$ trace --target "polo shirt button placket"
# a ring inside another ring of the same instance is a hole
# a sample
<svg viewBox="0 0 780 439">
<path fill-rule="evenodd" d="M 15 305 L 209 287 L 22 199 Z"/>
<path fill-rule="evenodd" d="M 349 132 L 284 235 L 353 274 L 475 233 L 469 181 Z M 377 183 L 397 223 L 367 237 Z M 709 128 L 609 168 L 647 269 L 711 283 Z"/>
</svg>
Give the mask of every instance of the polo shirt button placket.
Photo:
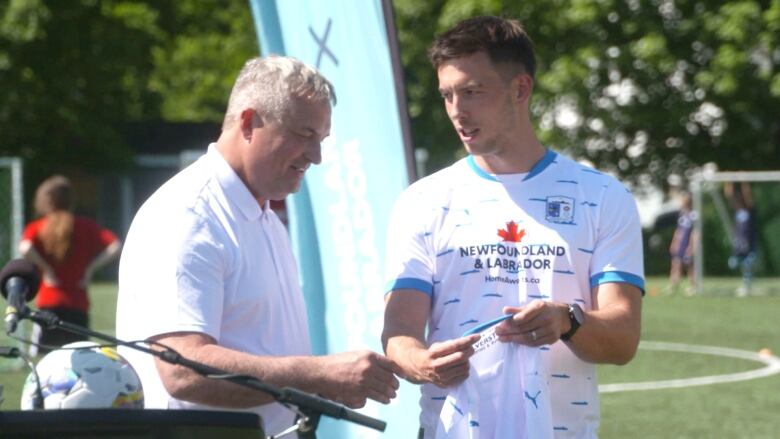
<svg viewBox="0 0 780 439">
<path fill-rule="evenodd" d="M 269 230 L 272 225 L 270 215 L 265 209 L 261 215 L 261 222 L 260 226 L 265 237 L 268 243 L 272 261 L 276 275 L 276 277 L 283 292 L 288 291 L 288 287 L 284 273 L 280 269 L 279 265 L 280 261 L 278 253 L 278 244 L 274 241 L 274 237 L 273 233 L 269 233 Z"/>
</svg>

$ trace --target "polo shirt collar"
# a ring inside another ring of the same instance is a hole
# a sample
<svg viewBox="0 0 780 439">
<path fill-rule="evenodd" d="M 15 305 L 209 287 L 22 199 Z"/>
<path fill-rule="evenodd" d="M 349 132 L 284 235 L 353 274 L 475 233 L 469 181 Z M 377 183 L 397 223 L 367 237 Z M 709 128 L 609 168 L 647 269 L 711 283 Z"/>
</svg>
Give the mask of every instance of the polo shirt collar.
<svg viewBox="0 0 780 439">
<path fill-rule="evenodd" d="M 212 163 L 215 176 L 227 199 L 231 203 L 235 204 L 247 220 L 252 221 L 257 220 L 262 215 L 264 211 L 270 209 L 270 203 L 266 201 L 262 209 L 256 200 L 252 195 L 244 183 L 230 166 L 221 154 L 216 148 L 216 143 L 211 143 L 208 148 L 207 156 Z"/>
</svg>

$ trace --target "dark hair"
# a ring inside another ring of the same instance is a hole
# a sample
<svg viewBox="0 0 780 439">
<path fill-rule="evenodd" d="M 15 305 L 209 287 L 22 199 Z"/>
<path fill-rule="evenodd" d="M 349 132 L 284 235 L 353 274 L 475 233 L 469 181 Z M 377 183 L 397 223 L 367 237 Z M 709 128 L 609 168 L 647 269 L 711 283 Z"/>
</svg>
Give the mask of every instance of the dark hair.
<svg viewBox="0 0 780 439">
<path fill-rule="evenodd" d="M 450 60 L 470 55 L 480 51 L 485 51 L 494 64 L 519 64 L 533 78 L 535 74 L 536 66 L 533 43 L 523 28 L 519 21 L 491 16 L 481 16 L 467 19 L 460 22 L 437 38 L 428 52 L 429 58 L 436 70 L 444 63 Z"/>
</svg>

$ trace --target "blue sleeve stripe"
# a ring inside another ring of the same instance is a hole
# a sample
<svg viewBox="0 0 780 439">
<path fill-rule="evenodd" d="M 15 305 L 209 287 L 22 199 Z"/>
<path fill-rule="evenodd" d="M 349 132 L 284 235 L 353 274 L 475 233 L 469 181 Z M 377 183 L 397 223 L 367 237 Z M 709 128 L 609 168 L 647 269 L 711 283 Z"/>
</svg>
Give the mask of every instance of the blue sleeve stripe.
<svg viewBox="0 0 780 439">
<path fill-rule="evenodd" d="M 432 297 L 433 292 L 433 285 L 429 282 L 414 278 L 400 278 L 387 282 L 385 289 L 386 294 L 395 290 L 402 289 L 414 289 L 422 292 Z"/>
<path fill-rule="evenodd" d="M 590 284 L 591 288 L 606 283 L 628 283 L 638 287 L 644 296 L 645 290 L 645 286 L 644 279 L 641 277 L 630 273 L 618 271 L 607 271 L 609 272 L 604 272 L 593 275 L 590 279 Z"/>
</svg>

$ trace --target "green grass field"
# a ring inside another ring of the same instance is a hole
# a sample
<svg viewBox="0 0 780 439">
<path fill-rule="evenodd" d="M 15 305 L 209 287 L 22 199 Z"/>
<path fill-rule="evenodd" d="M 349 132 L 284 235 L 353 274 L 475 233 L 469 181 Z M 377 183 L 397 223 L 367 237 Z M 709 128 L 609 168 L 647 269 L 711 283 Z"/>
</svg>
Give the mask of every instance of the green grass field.
<svg viewBox="0 0 780 439">
<path fill-rule="evenodd" d="M 114 335 L 114 326 L 117 288 L 115 283 L 96 283 L 90 286 L 90 297 L 91 303 L 90 316 L 91 328 Z M 18 360 L 0 359 L 0 383 L 3 387 L 3 394 L 4 402 L 0 406 L 1 410 L 18 410 L 20 406 L 20 398 L 22 387 L 29 371 L 28 367 L 18 368 L 22 363 Z M 11 346 L 16 344 L 4 334 L 0 334 L 0 346 Z M 26 328 L 29 334 L 29 322 L 25 322 Z"/>
<path fill-rule="evenodd" d="M 603 394 L 601 398 L 602 410 L 601 438 L 780 438 L 780 374 L 753 380 L 677 389 L 664 389 Z M 742 298 L 704 295 L 691 297 L 660 295 L 665 286 L 665 279 L 649 279 L 643 309 L 642 340 L 671 342 L 725 347 L 757 352 L 762 349 L 769 349 L 777 356 L 780 352 L 780 332 L 777 315 L 780 310 L 780 295 L 771 294 Z M 599 372 L 600 384 L 684 378 L 740 372 L 764 367 L 762 363 L 717 356 L 640 350 L 635 360 L 623 367 L 601 366 Z M 717 284 L 720 290 L 734 291 L 738 285 L 737 280 L 721 279 L 707 281 Z"/>
<path fill-rule="evenodd" d="M 602 394 L 602 438 L 780 438 L 780 374 L 753 380 L 683 388 L 620 392 Z M 767 348 L 776 355 L 780 354 L 780 332 L 777 315 L 780 310 L 780 296 L 772 288 L 780 282 L 763 280 L 767 286 L 761 296 L 738 298 L 719 293 L 691 297 L 664 295 L 665 279 L 650 278 L 643 310 L 643 341 L 655 341 L 726 347 L 754 352 Z M 721 356 L 640 349 L 636 358 L 627 367 L 600 366 L 599 379 L 601 384 L 636 382 L 686 378 L 743 372 L 763 367 L 763 363 Z M 115 284 L 96 284 L 91 289 L 92 303 L 91 319 L 93 328 L 113 333 L 116 288 Z M 3 410 L 19 409 L 19 395 L 27 370 L 16 372 L 0 372 L 0 382 L 5 388 Z M 717 279 L 706 282 L 721 291 L 733 291 L 738 284 L 736 279 Z"/>
</svg>

